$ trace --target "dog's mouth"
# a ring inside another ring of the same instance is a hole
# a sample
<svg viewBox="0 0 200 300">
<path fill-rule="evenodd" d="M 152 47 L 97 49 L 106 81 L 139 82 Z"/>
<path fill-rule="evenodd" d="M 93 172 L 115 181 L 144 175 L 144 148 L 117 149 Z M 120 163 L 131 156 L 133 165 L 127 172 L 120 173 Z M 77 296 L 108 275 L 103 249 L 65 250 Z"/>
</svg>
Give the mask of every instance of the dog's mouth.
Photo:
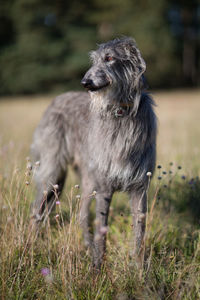
<svg viewBox="0 0 200 300">
<path fill-rule="evenodd" d="M 101 86 L 97 86 L 91 85 L 93 86 L 87 86 L 86 89 L 91 92 L 94 92 L 99 91 L 107 87 L 107 85 L 108 87 L 110 83 L 109 82 Z"/>
</svg>

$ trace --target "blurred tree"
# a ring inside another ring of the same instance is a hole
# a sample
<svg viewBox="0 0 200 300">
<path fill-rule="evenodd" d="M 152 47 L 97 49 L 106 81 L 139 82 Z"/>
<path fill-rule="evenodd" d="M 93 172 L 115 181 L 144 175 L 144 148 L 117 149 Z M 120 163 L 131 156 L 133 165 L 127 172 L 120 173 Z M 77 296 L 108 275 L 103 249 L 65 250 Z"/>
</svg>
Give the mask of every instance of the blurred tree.
<svg viewBox="0 0 200 300">
<path fill-rule="evenodd" d="M 147 64 L 147 75 L 151 87 L 173 87 L 188 84 L 197 85 L 199 81 L 198 57 L 199 41 L 200 6 L 196 0 L 185 1 L 171 0 L 143 0 L 139 1 L 133 0 L 109 0 L 105 1 L 97 0 L 75 0 L 71 1 L 63 0 L 28 0 L 9 0 L 0 2 L 0 19 L 1 23 L 0 32 L 0 78 L 1 82 L 0 94 L 13 94 L 46 92 L 55 91 L 59 92 L 80 87 L 80 80 L 88 65 L 87 52 L 95 48 L 97 43 L 122 35 L 134 36 Z"/>
<path fill-rule="evenodd" d="M 200 44 L 199 46 L 200 38 L 200 4 L 198 0 L 193 0 L 189 1 L 185 0 L 171 0 L 170 2 L 171 4 L 169 12 L 169 19 L 171 26 L 171 30 L 174 37 L 176 37 L 176 45 L 177 53 L 180 61 L 182 66 L 182 84 L 189 86 L 197 85 L 199 80 L 199 76 L 198 67 L 199 63 L 198 61 Z"/>
</svg>

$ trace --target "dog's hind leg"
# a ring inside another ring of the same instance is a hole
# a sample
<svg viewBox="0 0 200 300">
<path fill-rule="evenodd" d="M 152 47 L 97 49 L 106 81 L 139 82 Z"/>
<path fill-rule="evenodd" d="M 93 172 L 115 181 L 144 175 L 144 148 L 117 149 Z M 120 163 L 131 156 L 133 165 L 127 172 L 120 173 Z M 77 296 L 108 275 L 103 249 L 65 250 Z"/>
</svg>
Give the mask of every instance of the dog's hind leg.
<svg viewBox="0 0 200 300">
<path fill-rule="evenodd" d="M 37 189 L 35 201 L 32 203 L 31 208 L 31 217 L 37 222 L 35 223 L 42 221 L 45 215 L 47 214 L 49 215 L 53 208 L 54 208 L 56 200 L 57 200 L 61 193 L 63 188 L 66 176 L 66 173 L 58 166 L 55 168 L 49 164 L 47 169 L 44 167 L 45 163 L 41 161 L 41 168 L 37 173 L 35 177 L 36 185 L 36 189 Z"/>
<path fill-rule="evenodd" d="M 66 174 L 67 165 L 65 140 L 62 131 L 53 124 L 48 128 L 38 128 L 35 133 L 34 140 L 32 147 L 32 153 L 36 160 L 40 160 L 40 164 L 35 173 L 34 177 L 37 191 L 35 200 L 32 204 L 31 208 L 31 212 L 32 220 L 36 223 L 43 220 L 46 213 L 49 214 L 53 208 L 55 204 L 56 200 L 61 193 L 64 185 Z"/>
</svg>

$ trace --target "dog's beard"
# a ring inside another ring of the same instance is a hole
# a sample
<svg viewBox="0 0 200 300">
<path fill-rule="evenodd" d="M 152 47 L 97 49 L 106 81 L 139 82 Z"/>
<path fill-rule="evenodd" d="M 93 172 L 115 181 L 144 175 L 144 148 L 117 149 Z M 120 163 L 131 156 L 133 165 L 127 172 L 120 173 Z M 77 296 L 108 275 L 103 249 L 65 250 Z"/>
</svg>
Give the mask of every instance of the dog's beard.
<svg viewBox="0 0 200 300">
<path fill-rule="evenodd" d="M 111 113 L 112 108 L 116 101 L 116 99 L 112 85 L 107 87 L 101 90 L 93 92 L 89 92 L 91 99 L 90 107 L 91 111 L 97 113 L 101 115 L 106 115 L 110 113 Z"/>
</svg>

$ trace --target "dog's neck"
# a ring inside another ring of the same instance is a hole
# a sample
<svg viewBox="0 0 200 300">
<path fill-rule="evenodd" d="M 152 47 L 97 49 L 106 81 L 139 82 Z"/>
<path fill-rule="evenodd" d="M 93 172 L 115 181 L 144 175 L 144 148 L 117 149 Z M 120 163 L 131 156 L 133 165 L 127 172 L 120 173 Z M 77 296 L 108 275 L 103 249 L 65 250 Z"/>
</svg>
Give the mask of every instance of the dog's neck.
<svg viewBox="0 0 200 300">
<path fill-rule="evenodd" d="M 130 112 L 131 107 L 132 107 L 134 106 L 130 103 L 128 103 L 122 102 L 122 101 L 118 103 L 113 101 L 113 103 L 109 105 L 108 104 L 108 108 L 116 118 L 121 118 L 128 115 Z"/>
<path fill-rule="evenodd" d="M 121 100 L 115 100 L 115 98 L 112 94 L 110 95 L 106 93 L 90 93 L 91 98 L 91 102 L 90 109 L 102 118 L 104 119 L 113 117 L 116 118 L 121 118 L 134 115 L 134 112 L 133 112 L 135 105 L 133 101 L 137 100 L 135 99 L 134 99 L 130 101 L 125 99 Z M 141 94 L 138 96 L 141 97 Z"/>
</svg>

